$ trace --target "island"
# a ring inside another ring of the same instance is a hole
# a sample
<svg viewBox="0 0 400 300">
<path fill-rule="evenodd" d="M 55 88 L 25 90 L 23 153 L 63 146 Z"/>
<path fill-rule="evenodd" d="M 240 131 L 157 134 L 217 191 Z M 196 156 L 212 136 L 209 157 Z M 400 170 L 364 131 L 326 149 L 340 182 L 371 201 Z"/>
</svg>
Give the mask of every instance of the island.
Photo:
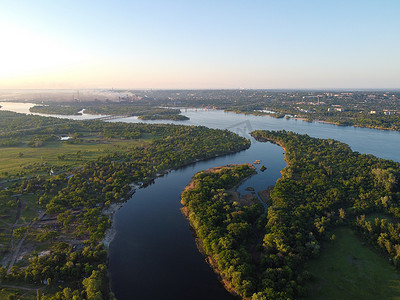
<svg viewBox="0 0 400 300">
<path fill-rule="evenodd" d="M 75 106 L 70 104 L 66 104 L 64 105 L 36 105 L 30 108 L 29 111 L 33 113 L 37 113 L 53 115 L 81 115 L 80 111 L 84 108 L 80 106 Z"/>
<path fill-rule="evenodd" d="M 250 296 L 249 292 L 254 281 L 251 274 L 254 273 L 251 252 L 257 255 L 256 243 L 260 225 L 257 221 L 264 211 L 263 207 L 256 198 L 250 197 L 239 198 L 234 187 L 252 175 L 256 173 L 254 166 L 250 164 L 232 165 L 210 169 L 197 173 L 181 195 L 182 211 L 189 221 L 191 226 L 196 233 L 199 248 L 207 257 L 207 261 L 219 275 L 224 286 L 233 294 L 245 297 Z"/>
</svg>

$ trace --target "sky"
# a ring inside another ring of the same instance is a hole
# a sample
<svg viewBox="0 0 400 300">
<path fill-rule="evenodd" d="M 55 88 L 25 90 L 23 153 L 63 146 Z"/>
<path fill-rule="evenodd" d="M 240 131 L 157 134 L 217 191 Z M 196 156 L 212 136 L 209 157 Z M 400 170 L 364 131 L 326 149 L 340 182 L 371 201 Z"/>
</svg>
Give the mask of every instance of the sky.
<svg viewBox="0 0 400 300">
<path fill-rule="evenodd" d="M 259 89 L 379 89 L 400 88 L 400 1 L 372 0 L 301 0 L 201 0 L 183 1 L 173 0 L 119 1 L 67 0 L 20 0 L 16 1 L 0 0 L 0 89 L 77 89 L 92 88 L 167 89 L 234 89 L 238 88 Z"/>
</svg>

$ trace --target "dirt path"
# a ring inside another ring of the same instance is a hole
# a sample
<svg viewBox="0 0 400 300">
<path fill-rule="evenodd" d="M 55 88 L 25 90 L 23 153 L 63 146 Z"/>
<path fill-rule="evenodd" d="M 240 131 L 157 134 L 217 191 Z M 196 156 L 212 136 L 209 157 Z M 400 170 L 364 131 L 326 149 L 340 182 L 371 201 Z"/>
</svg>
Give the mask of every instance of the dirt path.
<svg viewBox="0 0 400 300">
<path fill-rule="evenodd" d="M 11 257 L 9 265 L 7 270 L 7 274 L 9 274 L 16 260 L 17 259 L 23 243 L 28 233 L 28 230 L 27 230 L 22 237 L 14 251 L 14 252 Z M 43 212 L 37 217 L 39 218 L 35 221 L 31 221 L 28 226 L 32 226 L 33 225 L 38 221 L 39 221 L 43 218 L 46 213 L 44 212 Z"/>
<path fill-rule="evenodd" d="M 27 231 L 26 231 L 18 244 L 12 256 L 9 266 L 7 270 L 7 274 L 9 274 L 17 258 L 22 245 L 26 237 L 27 233 Z"/>
<path fill-rule="evenodd" d="M 45 287 L 45 286 L 37 288 L 31 288 L 19 286 L 9 285 L 0 284 L 0 287 L 5 288 L 10 288 L 23 290 L 36 292 L 34 291 L 39 290 L 46 288 Z"/>
<path fill-rule="evenodd" d="M 14 230 L 17 225 L 18 222 L 21 215 L 22 205 L 21 201 L 18 198 L 18 205 L 16 215 L 15 221 L 13 225 L 12 224 L 11 233 L 10 250 L 11 252 L 14 248 Z"/>
</svg>

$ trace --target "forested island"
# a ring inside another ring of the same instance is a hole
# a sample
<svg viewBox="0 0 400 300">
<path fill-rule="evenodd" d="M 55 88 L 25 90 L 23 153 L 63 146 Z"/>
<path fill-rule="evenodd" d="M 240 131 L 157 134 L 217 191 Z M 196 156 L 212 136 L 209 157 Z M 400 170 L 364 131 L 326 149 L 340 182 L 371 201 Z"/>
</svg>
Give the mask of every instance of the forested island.
<svg viewBox="0 0 400 300">
<path fill-rule="evenodd" d="M 222 275 L 222 279 L 229 290 L 245 299 L 293 299 L 306 298 L 317 299 L 324 298 L 335 299 L 354 298 L 377 299 L 400 296 L 400 290 L 392 286 L 392 282 L 400 283 L 395 269 L 400 266 L 400 222 L 400 191 L 399 187 L 400 169 L 399 163 L 352 151 L 347 145 L 334 140 L 324 140 L 288 132 L 255 131 L 251 134 L 259 141 L 271 141 L 280 145 L 285 149 L 285 159 L 288 165 L 281 173 L 282 177 L 271 191 L 270 205 L 265 216 L 257 206 L 241 206 L 230 201 L 225 189 L 244 176 L 244 167 L 229 168 L 219 174 L 203 172 L 196 175 L 190 187 L 182 193 L 182 203 L 188 211 L 187 215 L 203 246 L 205 253 L 211 257 L 213 267 Z M 325 254 L 330 248 L 335 248 L 334 262 Z M 388 281 L 375 278 L 376 272 Z M 340 267 L 335 263 L 344 263 Z"/>
<path fill-rule="evenodd" d="M 1 142 L 0 175 L 0 246 L 2 267 L 0 267 L 0 287 L 2 295 L 17 298 L 23 294 L 24 298 L 51 299 L 104 299 L 112 298 L 109 288 L 107 273 L 107 250 L 103 244 L 106 229 L 111 226 L 110 214 L 115 203 L 122 203 L 138 188 L 151 182 L 156 176 L 196 161 L 243 150 L 250 146 L 250 141 L 226 130 L 217 130 L 194 126 L 159 125 L 103 122 L 99 121 L 77 121 L 20 114 L 0 111 L 0 138 Z"/>
<path fill-rule="evenodd" d="M 262 226 L 258 221 L 264 210 L 262 205 L 255 199 L 244 199 L 237 196 L 235 191 L 228 190 L 256 172 L 254 166 L 245 164 L 229 166 L 203 171 L 196 174 L 181 196 L 182 210 L 184 214 L 188 219 L 198 238 L 201 251 L 208 255 L 210 265 L 219 273 L 226 288 L 231 292 L 245 297 L 250 295 L 255 279 L 251 277 L 255 273 L 252 255 L 256 250 L 254 246 L 258 239 L 258 235 Z"/>
<path fill-rule="evenodd" d="M 53 105 L 49 104 L 51 105 L 36 105 L 30 108 L 30 112 L 35 113 L 47 114 L 54 115 L 81 115 L 80 111 L 83 109 L 81 106 L 76 106 L 68 104 L 64 105 Z"/>
</svg>

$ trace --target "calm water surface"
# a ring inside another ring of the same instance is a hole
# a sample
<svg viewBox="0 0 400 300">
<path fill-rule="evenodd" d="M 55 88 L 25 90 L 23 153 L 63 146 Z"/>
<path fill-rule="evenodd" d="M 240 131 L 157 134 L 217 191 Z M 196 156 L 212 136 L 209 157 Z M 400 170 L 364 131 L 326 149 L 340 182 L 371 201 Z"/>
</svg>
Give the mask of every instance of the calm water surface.
<svg viewBox="0 0 400 300">
<path fill-rule="evenodd" d="M 28 103 L 8 102 L 0 102 L 0 106 L 1 106 L 0 110 L 17 112 L 18 113 L 37 115 L 43 116 L 60 118 L 78 120 L 89 120 L 104 117 L 107 115 L 98 115 L 84 114 L 84 113 L 80 115 L 54 115 L 35 113 L 31 113 L 29 109 L 37 104 L 32 103 Z"/>
<path fill-rule="evenodd" d="M 213 272 L 205 262 L 204 256 L 199 253 L 187 221 L 181 214 L 180 194 L 195 173 L 208 168 L 235 163 L 251 163 L 258 158 L 268 169 L 264 172 L 260 172 L 242 184 L 239 188 L 240 193 L 245 193 L 245 187 L 252 186 L 258 191 L 273 185 L 280 176 L 280 170 L 286 166 L 283 160 L 283 149 L 270 143 L 260 143 L 251 138 L 252 144 L 249 149 L 235 154 L 196 163 L 171 172 L 163 177 L 156 179 L 155 183 L 144 189 L 139 189 L 133 196 L 115 215 L 116 236 L 110 246 L 110 274 L 112 288 L 118 299 L 234 299 L 224 289 Z M 347 127 L 297 120 L 276 119 L 268 117 L 242 115 L 217 111 L 207 111 L 190 109 L 183 112 L 191 120 L 178 122 L 164 121 L 149 121 L 145 123 L 170 123 L 188 125 L 201 125 L 213 128 L 228 129 L 250 139 L 248 132 L 258 129 L 292 131 L 320 138 L 332 138 L 348 144 L 353 150 L 374 155 L 382 158 L 400 161 L 400 132 L 374 130 L 365 128 Z M 141 121 L 134 117 L 112 121 L 119 121 L 136 123 Z M 29 113 L 24 110 L 18 106 L 19 112 Z"/>
</svg>

